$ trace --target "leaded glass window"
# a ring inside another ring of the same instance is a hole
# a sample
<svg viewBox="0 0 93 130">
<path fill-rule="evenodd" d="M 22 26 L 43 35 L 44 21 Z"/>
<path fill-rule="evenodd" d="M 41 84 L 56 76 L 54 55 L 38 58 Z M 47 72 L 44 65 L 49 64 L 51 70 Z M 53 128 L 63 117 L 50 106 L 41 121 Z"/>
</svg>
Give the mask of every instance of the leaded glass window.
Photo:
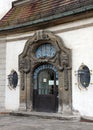
<svg viewBox="0 0 93 130">
<path fill-rule="evenodd" d="M 38 74 L 40 74 L 39 77 L 41 77 L 41 79 L 40 80 L 44 82 L 40 82 L 40 83 L 43 83 L 41 86 L 43 86 L 44 83 L 44 86 L 46 86 L 47 85 L 47 82 L 51 86 L 52 84 L 54 84 L 54 79 L 53 76 L 50 76 L 50 74 L 52 75 L 53 73 L 52 72 L 54 72 L 55 73 L 55 80 L 56 80 L 56 84 L 58 86 L 58 72 L 55 66 L 51 65 L 51 64 L 45 64 L 40 66 L 35 69 L 35 71 L 34 71 L 33 79 L 34 79 L 34 89 L 37 89 L 37 87 L 38 85 L 37 85 Z M 42 76 L 41 75 L 47 76 L 45 78 Z M 46 95 L 48 93 L 48 89 L 46 93 Z M 46 71 L 46 70 L 50 70 L 50 71 Z M 45 80 L 49 78 L 49 80 Z M 48 73 L 48 72 L 51 72 L 51 73 Z M 44 79 L 42 80 L 42 78 Z M 40 84 L 39 85 L 40 86 Z M 49 76 L 50 76 L 50 77 Z"/>
<path fill-rule="evenodd" d="M 91 77 L 90 76 L 90 71 L 88 67 L 84 65 L 83 66 L 82 65 L 78 71 L 78 74 L 79 78 L 78 76 L 79 80 L 79 84 L 83 87 L 85 87 L 85 88 L 89 86 Z"/>
<path fill-rule="evenodd" d="M 56 52 L 55 48 L 52 44 L 46 43 L 42 45 L 37 48 L 35 53 L 36 57 L 36 58 L 40 58 L 45 57 L 45 58 L 48 57 L 53 57 L 54 56 Z"/>
</svg>

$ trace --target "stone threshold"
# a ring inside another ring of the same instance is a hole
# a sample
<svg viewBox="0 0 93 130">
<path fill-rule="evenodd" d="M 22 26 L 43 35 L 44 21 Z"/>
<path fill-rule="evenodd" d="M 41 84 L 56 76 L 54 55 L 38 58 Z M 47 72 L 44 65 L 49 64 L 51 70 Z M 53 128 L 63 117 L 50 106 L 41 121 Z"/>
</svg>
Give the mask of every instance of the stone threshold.
<svg viewBox="0 0 93 130">
<path fill-rule="evenodd" d="M 10 112 L 10 115 L 16 116 L 20 116 L 31 117 L 36 117 L 46 119 L 55 119 L 62 120 L 75 121 L 80 121 L 81 118 L 80 115 L 76 114 L 77 115 L 73 114 L 68 114 L 54 113 L 40 112 L 34 112 L 36 111 L 31 112 L 25 111 L 15 111 L 17 112 L 13 111 L 15 112 Z"/>
<path fill-rule="evenodd" d="M 70 113 L 71 114 L 67 113 L 69 114 L 55 113 L 51 113 L 43 112 L 39 112 L 31 111 L 33 112 L 27 111 L 8 111 L 4 110 L 6 111 L 0 111 L 0 116 L 4 115 L 4 116 L 8 115 L 9 116 L 17 116 L 32 117 L 36 117 L 46 119 L 56 119 L 61 120 L 74 121 L 89 122 L 93 123 L 93 117 L 87 116 L 81 116 L 77 113 L 72 114 Z"/>
</svg>

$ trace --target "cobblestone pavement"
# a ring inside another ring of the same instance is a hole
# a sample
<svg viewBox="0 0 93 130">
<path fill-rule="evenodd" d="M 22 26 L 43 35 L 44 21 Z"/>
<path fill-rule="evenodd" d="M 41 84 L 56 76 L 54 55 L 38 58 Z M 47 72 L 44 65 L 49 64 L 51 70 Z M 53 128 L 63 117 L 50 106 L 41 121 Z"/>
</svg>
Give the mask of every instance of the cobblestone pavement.
<svg viewBox="0 0 93 130">
<path fill-rule="evenodd" d="M 59 120 L 51 119 L 42 119 L 35 117 L 28 117 L 12 116 L 1 116 L 0 114 L 0 130 L 93 130 L 93 123 L 84 122 L 68 121 Z"/>
</svg>

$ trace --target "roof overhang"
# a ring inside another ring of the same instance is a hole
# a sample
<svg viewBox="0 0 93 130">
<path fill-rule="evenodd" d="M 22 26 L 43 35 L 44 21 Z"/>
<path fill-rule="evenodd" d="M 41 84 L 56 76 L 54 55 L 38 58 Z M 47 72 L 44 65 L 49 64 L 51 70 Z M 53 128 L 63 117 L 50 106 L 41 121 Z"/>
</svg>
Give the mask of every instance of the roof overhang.
<svg viewBox="0 0 93 130">
<path fill-rule="evenodd" d="M 33 31 L 41 29 L 45 29 L 51 27 L 61 24 L 64 24 L 65 23 L 74 21 L 84 19 L 91 17 L 93 17 L 93 5 L 89 5 L 91 6 L 80 7 L 82 8 L 75 9 L 72 11 L 70 11 L 58 14 L 59 15 L 55 15 L 45 18 L 39 19 L 34 21 L 28 22 L 21 24 L 20 24 L 13 26 L 8 26 L 4 28 L 0 28 L 0 35 L 17 33 L 20 33 L 28 31 Z"/>
</svg>

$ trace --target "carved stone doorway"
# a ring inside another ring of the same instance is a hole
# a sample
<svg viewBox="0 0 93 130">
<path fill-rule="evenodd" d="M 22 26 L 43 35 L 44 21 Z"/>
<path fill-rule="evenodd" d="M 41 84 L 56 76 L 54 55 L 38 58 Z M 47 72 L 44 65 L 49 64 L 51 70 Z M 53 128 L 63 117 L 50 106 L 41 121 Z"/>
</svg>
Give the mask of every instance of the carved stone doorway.
<svg viewBox="0 0 93 130">
<path fill-rule="evenodd" d="M 28 110 L 37 110 L 37 108 L 41 111 L 45 110 L 46 111 L 48 110 L 47 107 L 48 99 L 52 101 L 53 109 L 49 103 L 50 108 L 49 110 L 54 111 L 60 112 L 62 113 L 70 111 L 71 112 L 72 95 L 71 80 L 71 51 L 67 48 L 65 47 L 63 42 L 61 38 L 55 35 L 51 32 L 43 30 L 44 31 L 39 31 L 34 34 L 27 42 L 22 53 L 22 54 L 19 55 L 19 68 L 21 80 L 20 83 L 20 104 L 22 108 L 22 105 L 24 109 Z M 49 87 L 52 88 L 52 85 L 55 91 L 54 94 L 49 94 L 49 90 L 48 89 Z M 42 102 L 43 102 L 47 99 L 45 106 L 46 107 L 42 106 Z M 43 88 L 46 84 L 46 90 L 40 90 L 42 86 Z M 46 75 L 45 79 L 42 75 Z M 56 79 L 56 78 L 58 74 L 58 79 Z M 39 85 L 42 83 L 44 85 Z M 41 102 L 39 102 L 39 98 L 41 101 Z M 45 100 L 43 101 L 42 100 L 43 98 Z M 39 80 L 43 80 L 42 82 Z M 53 79 L 54 77 L 54 81 Z"/>
</svg>

